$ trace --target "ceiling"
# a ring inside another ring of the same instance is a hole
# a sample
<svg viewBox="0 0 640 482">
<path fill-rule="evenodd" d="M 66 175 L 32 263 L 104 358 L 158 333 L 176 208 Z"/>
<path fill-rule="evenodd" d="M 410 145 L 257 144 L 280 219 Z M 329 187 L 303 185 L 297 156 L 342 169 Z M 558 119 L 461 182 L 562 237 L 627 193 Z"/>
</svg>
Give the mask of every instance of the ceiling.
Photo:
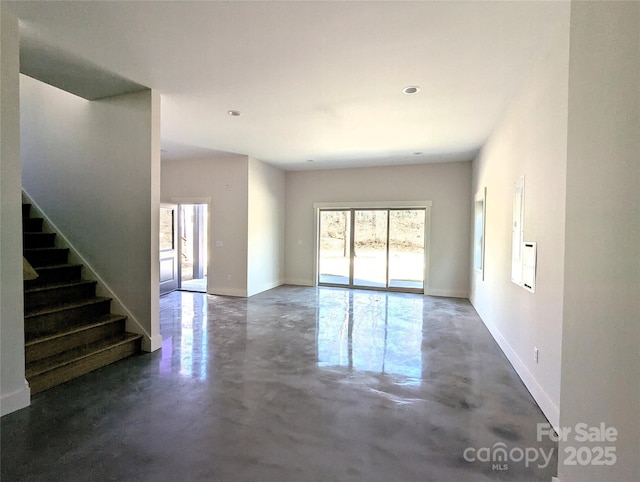
<svg viewBox="0 0 640 482">
<path fill-rule="evenodd" d="M 470 160 L 478 151 L 537 58 L 545 52 L 563 17 L 563 2 L 495 1 L 233 1 L 105 2 L 91 1 L 41 2 L 4 2 L 19 19 L 24 43 L 51 53 L 50 69 L 64 57 L 73 65 L 85 64 L 103 73 L 160 91 L 162 100 L 162 160 L 203 159 L 233 153 L 248 155 L 287 170 L 311 169 Z M 413 85 L 421 87 L 416 95 L 403 95 L 402 88 Z M 228 115 L 229 109 L 242 112 L 238 118 Z"/>
</svg>

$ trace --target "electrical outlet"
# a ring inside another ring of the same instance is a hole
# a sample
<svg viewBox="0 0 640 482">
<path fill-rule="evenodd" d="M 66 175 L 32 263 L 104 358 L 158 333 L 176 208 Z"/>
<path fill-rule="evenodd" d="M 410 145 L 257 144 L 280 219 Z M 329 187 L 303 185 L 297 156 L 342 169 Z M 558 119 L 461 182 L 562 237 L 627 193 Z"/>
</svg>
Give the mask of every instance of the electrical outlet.
<svg viewBox="0 0 640 482">
<path fill-rule="evenodd" d="M 536 347 L 534 347 L 534 360 L 537 364 L 539 359 L 539 355 L 538 348 Z"/>
<path fill-rule="evenodd" d="M 229 282 L 231 279 L 231 275 L 229 274 L 228 273 L 226 277 Z"/>
</svg>

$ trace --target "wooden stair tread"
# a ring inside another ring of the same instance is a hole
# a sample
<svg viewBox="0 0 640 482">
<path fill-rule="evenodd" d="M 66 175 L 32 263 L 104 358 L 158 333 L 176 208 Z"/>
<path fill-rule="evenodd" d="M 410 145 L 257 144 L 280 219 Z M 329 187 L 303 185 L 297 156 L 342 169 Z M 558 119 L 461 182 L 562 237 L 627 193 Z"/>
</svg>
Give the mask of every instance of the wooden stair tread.
<svg viewBox="0 0 640 482">
<path fill-rule="evenodd" d="M 38 277 L 32 280 L 24 280 L 23 284 L 25 288 L 32 288 L 40 286 L 45 286 L 49 284 L 77 281 L 81 280 L 83 268 L 82 264 L 74 264 L 67 263 L 63 264 L 53 264 L 34 267 L 38 275 Z"/>
<path fill-rule="evenodd" d="M 80 279 L 82 280 L 71 281 L 67 281 L 54 283 L 50 283 L 43 285 L 26 288 L 24 291 L 25 294 L 30 293 L 42 292 L 61 288 L 74 287 L 92 284 L 97 284 L 97 281 L 88 280 Z"/>
<path fill-rule="evenodd" d="M 143 335 L 126 332 L 122 337 L 107 339 L 85 346 L 64 352 L 38 361 L 27 365 L 25 375 L 27 379 L 39 376 L 45 373 L 76 362 L 112 348 L 129 343 L 142 338 Z"/>
<path fill-rule="evenodd" d="M 84 266 L 81 264 L 75 263 L 63 263 L 59 264 L 54 264 L 43 266 L 33 268 L 37 271 L 44 270 L 48 270 L 61 268 L 72 267 L 80 267 Z"/>
<path fill-rule="evenodd" d="M 25 311 L 25 322 L 27 318 L 52 313 L 59 312 L 74 308 L 100 303 L 111 300 L 111 298 L 95 296 L 91 298 L 73 301 L 71 302 L 57 304 L 50 306 L 41 307 L 34 310 Z"/>
<path fill-rule="evenodd" d="M 62 264 L 68 262 L 69 248 L 59 247 L 31 247 L 23 249 L 23 255 L 34 268 L 56 264 Z"/>
<path fill-rule="evenodd" d="M 35 338 L 32 340 L 25 342 L 25 347 L 28 347 L 62 338 L 71 334 L 87 331 L 99 326 L 105 325 L 117 321 L 126 319 L 127 317 L 123 315 L 110 314 L 112 313 L 95 318 L 93 322 L 77 326 L 72 326 L 67 330 L 56 333 L 51 335 L 47 335 Z"/>
<path fill-rule="evenodd" d="M 56 264 L 52 264 L 40 266 L 32 266 L 36 271 L 40 275 L 45 275 L 48 273 L 55 273 L 56 270 L 77 269 L 82 269 L 83 265 L 79 263 L 60 263 Z M 37 281 L 37 277 L 36 280 L 30 280 L 33 281 Z"/>
</svg>

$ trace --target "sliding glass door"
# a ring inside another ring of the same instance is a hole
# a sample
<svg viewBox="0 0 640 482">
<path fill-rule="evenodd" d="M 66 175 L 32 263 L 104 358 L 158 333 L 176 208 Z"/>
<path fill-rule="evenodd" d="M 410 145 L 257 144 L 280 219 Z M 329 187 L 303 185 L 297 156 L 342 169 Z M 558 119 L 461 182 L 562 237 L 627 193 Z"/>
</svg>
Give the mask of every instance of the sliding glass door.
<svg viewBox="0 0 640 482">
<path fill-rule="evenodd" d="M 413 209 L 395 209 L 389 211 L 389 254 L 388 261 L 389 275 L 388 282 L 390 288 L 409 289 L 423 289 L 424 283 L 425 231 L 425 210 Z"/>
<path fill-rule="evenodd" d="M 403 209 L 386 208 L 382 209 L 359 209 L 319 210 L 318 269 L 318 283 L 322 285 L 346 286 L 365 288 L 410 291 L 422 291 L 424 287 L 425 227 L 425 209 Z"/>
<path fill-rule="evenodd" d="M 388 210 L 354 210 L 353 242 L 354 246 L 353 257 L 353 272 L 352 285 L 357 286 L 375 288 L 386 288 L 388 275 L 387 270 L 388 230 Z"/>
<path fill-rule="evenodd" d="M 351 210 L 327 210 L 320 212 L 319 238 L 318 242 L 319 250 L 319 283 L 335 285 L 349 285 L 351 274 Z"/>
</svg>

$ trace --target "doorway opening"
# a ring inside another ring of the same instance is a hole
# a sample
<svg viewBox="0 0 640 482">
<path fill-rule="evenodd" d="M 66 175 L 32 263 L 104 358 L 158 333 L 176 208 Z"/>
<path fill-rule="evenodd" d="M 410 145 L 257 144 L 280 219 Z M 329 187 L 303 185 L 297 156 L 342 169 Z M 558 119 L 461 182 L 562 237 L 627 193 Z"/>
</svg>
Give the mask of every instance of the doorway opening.
<svg viewBox="0 0 640 482">
<path fill-rule="evenodd" d="M 207 292 L 208 238 L 208 208 L 207 204 L 179 204 L 178 209 L 179 257 L 179 271 L 180 277 L 179 290 L 201 292 Z"/>
<path fill-rule="evenodd" d="M 162 204 L 160 211 L 160 294 L 164 294 L 174 290 L 201 292 L 207 292 L 208 241 L 208 204 Z"/>
<path fill-rule="evenodd" d="M 319 285 L 415 292 L 424 292 L 425 287 L 427 222 L 427 208 L 351 208 L 349 209 L 320 209 L 318 213 L 318 276 L 317 281 Z"/>
</svg>

